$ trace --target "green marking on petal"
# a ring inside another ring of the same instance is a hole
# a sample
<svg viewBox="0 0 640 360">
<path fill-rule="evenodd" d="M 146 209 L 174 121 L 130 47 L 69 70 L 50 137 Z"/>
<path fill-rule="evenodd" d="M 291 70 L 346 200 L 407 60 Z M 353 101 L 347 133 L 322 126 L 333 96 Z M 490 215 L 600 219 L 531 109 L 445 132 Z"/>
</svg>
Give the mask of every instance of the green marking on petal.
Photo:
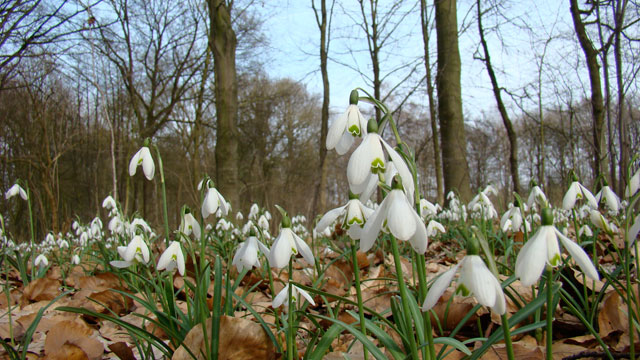
<svg viewBox="0 0 640 360">
<path fill-rule="evenodd" d="M 297 248 L 293 247 L 291 248 L 293 253 L 293 254 L 297 255 L 297 252 L 298 254 Z"/>
<path fill-rule="evenodd" d="M 554 267 L 558 266 L 559 265 L 561 261 L 561 257 L 560 254 L 555 254 L 554 257 L 549 260 L 549 264 Z"/>
<path fill-rule="evenodd" d="M 361 136 L 361 131 L 360 127 L 355 124 L 348 128 L 348 131 L 354 136 Z"/>
<path fill-rule="evenodd" d="M 383 160 L 379 158 L 376 158 L 372 161 L 371 166 L 371 172 L 374 174 L 384 173 L 385 169 L 385 164 Z"/>
<path fill-rule="evenodd" d="M 459 284 L 456 290 L 456 293 L 460 293 L 463 296 L 468 296 L 472 293 L 471 292 L 464 284 Z"/>
<path fill-rule="evenodd" d="M 354 225 L 352 224 L 356 223 L 360 225 L 364 224 L 364 221 L 356 216 L 348 220 L 347 224 L 350 225 Z"/>
</svg>

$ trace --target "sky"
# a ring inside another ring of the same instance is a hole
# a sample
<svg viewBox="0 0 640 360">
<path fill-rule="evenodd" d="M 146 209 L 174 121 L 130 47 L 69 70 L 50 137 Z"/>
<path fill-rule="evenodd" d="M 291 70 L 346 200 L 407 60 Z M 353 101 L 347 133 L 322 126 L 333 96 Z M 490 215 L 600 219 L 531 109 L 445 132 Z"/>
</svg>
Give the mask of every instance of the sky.
<svg viewBox="0 0 640 360">
<path fill-rule="evenodd" d="M 523 93 L 526 86 L 528 94 L 537 93 L 537 77 L 541 56 L 545 55 L 542 71 L 544 80 L 556 77 L 559 70 L 569 77 L 579 91 L 589 90 L 581 79 L 581 73 L 570 74 L 572 68 L 578 67 L 582 55 L 571 37 L 573 30 L 567 2 L 555 0 L 540 0 L 509 5 L 501 11 L 507 16 L 482 17 L 486 27 L 500 23 L 500 34 L 489 31 L 488 38 L 493 63 L 501 86 L 513 91 Z M 269 40 L 271 60 L 265 67 L 270 76 L 278 78 L 289 77 L 303 82 L 312 93 L 322 94 L 321 76 L 319 70 L 319 32 L 309 0 L 277 0 L 263 6 L 268 18 L 263 27 Z M 329 72 L 331 91 L 331 108 L 333 113 L 341 112 L 348 104 L 348 97 L 351 90 L 356 87 L 371 88 L 354 67 L 370 74 L 371 68 L 364 37 L 356 26 L 357 2 L 342 1 L 335 9 L 330 54 Z M 486 71 L 482 62 L 473 58 L 479 42 L 477 33 L 475 1 L 461 0 L 458 6 L 458 26 L 461 30 L 459 47 L 462 63 L 462 74 L 463 108 L 467 118 L 496 112 L 495 102 Z M 410 12 L 396 31 L 402 37 L 386 54 L 381 68 L 384 73 L 407 61 L 417 61 L 424 54 L 419 21 L 419 8 L 411 1 L 405 1 L 405 8 Z M 553 102 L 558 90 L 543 86 L 543 103 Z M 427 104 L 424 85 L 411 100 Z M 400 70 L 396 76 L 392 75 L 388 78 L 387 85 L 395 85 L 405 74 Z M 432 32 L 431 61 L 435 64 L 436 56 L 435 31 Z M 421 62 L 415 80 L 424 76 L 424 66 Z M 512 111 L 517 109 L 507 96 L 506 102 Z M 531 26 L 531 30 L 522 28 L 524 22 Z M 559 62 L 565 62 L 564 66 L 554 65 Z M 535 107 L 533 103 L 527 103 L 527 107 Z M 551 41 L 544 43 L 551 36 Z"/>
</svg>

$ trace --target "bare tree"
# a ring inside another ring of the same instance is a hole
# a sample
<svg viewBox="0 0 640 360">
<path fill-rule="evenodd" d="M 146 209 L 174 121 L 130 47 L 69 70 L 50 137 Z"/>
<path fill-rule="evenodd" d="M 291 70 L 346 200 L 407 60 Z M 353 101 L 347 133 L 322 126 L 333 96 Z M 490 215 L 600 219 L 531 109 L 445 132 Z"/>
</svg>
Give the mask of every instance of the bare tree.
<svg viewBox="0 0 640 360">
<path fill-rule="evenodd" d="M 501 95 L 502 90 L 499 85 L 497 79 L 492 63 L 487 42 L 485 36 L 485 30 L 482 23 L 482 17 L 483 13 L 481 5 L 481 0 L 477 0 L 477 17 L 478 30 L 480 37 L 480 41 L 484 55 L 478 57 L 484 63 L 491 82 L 494 95 L 499 112 L 506 130 L 510 146 L 509 157 L 509 161 L 511 178 L 514 191 L 518 193 L 521 191 L 518 166 L 518 153 L 517 138 L 514 127 L 508 114 Z"/>
<path fill-rule="evenodd" d="M 327 164 L 326 160 L 327 156 L 326 141 L 328 129 L 330 91 L 328 71 L 328 55 L 331 37 L 331 21 L 335 0 L 331 1 L 331 6 L 328 13 L 326 0 L 320 0 L 320 7 L 319 12 L 316 6 L 314 0 L 312 0 L 312 8 L 314 12 L 316 23 L 320 32 L 320 68 L 322 77 L 323 89 L 323 99 L 321 117 L 319 152 L 319 168 L 320 178 L 316 187 L 313 203 L 313 209 L 314 213 L 319 213 L 326 209 L 327 173 Z"/>
<path fill-rule="evenodd" d="M 238 167 L 238 132 L 237 128 L 238 88 L 236 76 L 236 53 L 237 39 L 232 24 L 231 13 L 234 0 L 208 0 L 210 28 L 209 37 L 209 45 L 214 57 L 215 94 L 217 128 L 216 149 L 215 153 L 216 161 L 216 178 L 218 188 L 232 205 L 238 206 L 239 202 Z"/>
<path fill-rule="evenodd" d="M 429 45 L 431 30 L 431 18 L 427 6 L 426 0 L 420 0 L 421 25 L 424 50 L 424 61 L 426 73 L 426 80 L 429 109 L 430 124 L 432 133 L 436 182 L 437 186 L 437 200 L 440 205 L 444 204 L 444 192 L 442 168 L 442 163 L 438 125 L 437 122 L 437 112 L 434 95 L 435 91 L 432 77 L 430 57 L 430 45 Z"/>
<path fill-rule="evenodd" d="M 471 200 L 471 195 L 469 173 L 466 152 L 466 140 L 462 109 L 461 86 L 460 78 L 461 64 L 458 46 L 458 36 L 456 4 L 456 0 L 434 0 L 438 51 L 438 72 L 436 81 L 438 97 L 438 111 L 441 131 L 443 167 L 443 174 L 446 192 L 457 190 L 464 201 Z"/>
</svg>

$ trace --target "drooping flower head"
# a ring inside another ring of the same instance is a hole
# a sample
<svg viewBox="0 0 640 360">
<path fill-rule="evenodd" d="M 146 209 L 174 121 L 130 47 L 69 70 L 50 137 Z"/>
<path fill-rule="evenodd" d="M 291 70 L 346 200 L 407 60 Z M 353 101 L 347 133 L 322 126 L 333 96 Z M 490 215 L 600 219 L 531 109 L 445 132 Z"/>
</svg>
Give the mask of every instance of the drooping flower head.
<svg viewBox="0 0 640 360">
<path fill-rule="evenodd" d="M 376 175 L 385 174 L 389 159 L 393 162 L 394 166 L 402 180 L 402 184 L 408 198 L 413 199 L 415 186 L 413 181 L 413 177 L 408 167 L 399 153 L 395 150 L 377 133 L 378 127 L 375 119 L 371 119 L 368 124 L 368 133 L 358 147 L 353 153 L 349 160 L 347 168 L 347 175 L 351 191 L 356 194 L 360 194 L 365 190 L 367 185 L 371 179 L 371 174 Z"/>
<path fill-rule="evenodd" d="M 362 228 L 367 220 L 374 211 L 361 203 L 357 195 L 350 192 L 349 196 L 350 200 L 344 205 L 329 211 L 324 215 L 316 225 L 315 230 L 317 233 L 321 233 L 331 224 L 337 219 L 341 218 L 340 223 L 343 229 L 347 230 L 348 234 L 354 239 L 360 239 Z"/>
<path fill-rule="evenodd" d="M 172 241 L 170 245 L 161 255 L 157 265 L 157 270 L 164 270 L 171 271 L 176 268 L 177 268 L 180 275 L 184 277 L 185 269 L 185 262 L 183 253 L 179 241 Z"/>
<path fill-rule="evenodd" d="M 268 258 L 271 267 L 282 268 L 287 265 L 292 255 L 297 255 L 299 252 L 309 264 L 313 265 L 315 261 L 312 251 L 305 241 L 295 234 L 291 228 L 292 224 L 286 212 L 281 207 L 277 206 L 278 210 L 280 210 L 282 214 L 281 228 L 280 233 L 272 245 Z"/>
<path fill-rule="evenodd" d="M 119 254 L 123 259 L 122 261 L 115 260 L 110 262 L 112 266 L 120 268 L 125 268 L 130 266 L 135 263 L 140 263 L 147 264 L 150 259 L 150 252 L 148 247 L 141 235 L 135 235 L 127 246 L 118 246 L 117 250 Z"/>
<path fill-rule="evenodd" d="M 527 206 L 532 209 L 537 205 L 541 208 L 548 207 L 548 202 L 546 196 L 540 187 L 536 183 L 533 179 L 531 182 L 531 188 L 527 202 Z"/>
<path fill-rule="evenodd" d="M 598 204 L 602 204 L 606 206 L 613 215 L 617 214 L 620 208 L 620 199 L 615 193 L 608 185 L 603 178 L 604 185 L 599 192 L 595 195 L 595 199 Z"/>
<path fill-rule="evenodd" d="M 181 232 L 188 236 L 192 233 L 196 239 L 199 239 L 201 235 L 201 229 L 199 224 L 191 212 L 190 208 L 186 204 L 183 208 L 183 215 L 179 230 Z"/>
<path fill-rule="evenodd" d="M 523 247 L 518 255 L 516 260 L 515 271 L 516 276 L 521 279 L 522 284 L 526 286 L 532 285 L 538 281 L 546 265 L 554 267 L 558 266 L 562 261 L 560 253 L 559 241 L 565 249 L 566 249 L 583 272 L 589 277 L 595 280 L 599 280 L 599 276 L 595 267 L 584 250 L 577 244 L 568 238 L 553 226 L 553 214 L 550 208 L 542 208 L 542 225 Z"/>
<path fill-rule="evenodd" d="M 517 232 L 525 229 L 528 231 L 530 230 L 530 226 L 527 220 L 523 218 L 522 214 L 526 209 L 526 205 L 522 204 L 518 198 L 509 209 L 505 212 L 501 218 L 500 224 L 503 231 L 512 230 L 510 231 Z"/>
<path fill-rule="evenodd" d="M 202 205 L 202 215 L 205 219 L 212 214 L 214 214 L 219 210 L 221 211 L 221 215 L 224 216 L 228 215 L 229 208 L 227 203 L 223 196 L 220 194 L 214 186 L 213 182 L 209 179 L 205 182 L 207 191 Z"/>
<path fill-rule="evenodd" d="M 353 143 L 355 137 L 361 137 L 367 135 L 367 123 L 361 113 L 357 105 L 359 99 L 358 90 L 353 90 L 350 94 L 350 105 L 344 113 L 334 121 L 328 131 L 326 142 L 326 146 L 328 150 L 335 149 L 339 155 L 345 154 L 349 149 Z"/>
<path fill-rule="evenodd" d="M 376 239 L 385 223 L 392 235 L 398 239 L 404 241 L 409 241 L 416 252 L 422 254 L 426 251 L 428 242 L 426 227 L 424 223 L 413 207 L 409 202 L 402 186 L 402 181 L 400 177 L 396 177 L 393 184 L 392 189 L 380 205 L 368 219 L 363 230 L 360 240 L 360 250 L 365 252 L 372 248 Z"/>
<path fill-rule="evenodd" d="M 34 262 L 34 265 L 40 269 L 42 269 L 48 266 L 48 261 L 47 257 L 43 254 L 41 254 L 37 256 Z"/>
<path fill-rule="evenodd" d="M 144 174 L 148 180 L 152 180 L 154 176 L 155 169 L 155 165 L 150 153 L 149 144 L 149 139 L 147 138 L 144 143 L 144 144 L 132 158 L 131 158 L 129 166 L 129 172 L 130 176 L 135 176 L 138 165 L 142 165 Z"/>
<path fill-rule="evenodd" d="M 232 264 L 237 267 L 238 272 L 241 272 L 245 269 L 250 269 L 253 267 L 259 267 L 260 263 L 258 255 L 258 250 L 260 250 L 268 259 L 270 251 L 256 236 L 253 227 L 250 231 L 250 235 L 240 246 L 236 252 L 233 259 Z"/>
<path fill-rule="evenodd" d="M 496 313 L 501 315 L 506 312 L 506 300 L 499 281 L 495 276 L 487 267 L 485 263 L 478 254 L 478 247 L 476 239 L 470 239 L 467 244 L 467 255 L 456 265 L 438 277 L 429 290 L 422 307 L 422 311 L 426 311 L 434 307 L 438 300 L 447 289 L 457 273 L 459 273 L 459 277 L 456 283 L 456 290 L 464 296 L 473 295 L 479 303 L 490 308 Z"/>
<path fill-rule="evenodd" d="M 288 311 L 289 287 L 291 285 L 292 301 L 295 303 L 297 303 L 299 293 L 302 297 L 308 301 L 312 306 L 315 306 L 315 303 L 313 299 L 309 294 L 309 293 L 293 284 L 287 284 L 276 296 L 273 300 L 272 305 L 273 309 L 284 305 L 285 311 Z"/>
<path fill-rule="evenodd" d="M 22 199 L 26 201 L 28 198 L 26 191 L 17 183 L 16 182 L 5 194 L 5 199 L 9 199 L 14 196 L 19 194 Z"/>
<path fill-rule="evenodd" d="M 563 199 L 563 208 L 568 211 L 574 208 L 575 204 L 577 200 L 582 199 L 586 200 L 588 204 L 591 208 L 598 209 L 598 203 L 592 193 L 588 189 L 578 182 L 578 180 L 574 173 L 573 175 L 573 180 Z"/>
</svg>

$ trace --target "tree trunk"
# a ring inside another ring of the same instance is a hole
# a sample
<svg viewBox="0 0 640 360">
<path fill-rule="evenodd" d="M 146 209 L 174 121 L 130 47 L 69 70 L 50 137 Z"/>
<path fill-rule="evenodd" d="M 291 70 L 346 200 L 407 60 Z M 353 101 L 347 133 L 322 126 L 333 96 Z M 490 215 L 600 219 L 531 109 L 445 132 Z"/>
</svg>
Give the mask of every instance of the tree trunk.
<svg viewBox="0 0 640 360">
<path fill-rule="evenodd" d="M 313 204 L 313 210 L 314 214 L 319 214 L 326 209 L 327 165 L 326 160 L 327 154 L 326 141 L 328 130 L 330 91 L 328 72 L 328 50 L 329 44 L 327 23 L 328 23 L 326 0 L 321 0 L 321 16 L 317 17 L 317 12 L 312 0 L 312 4 L 316 13 L 316 21 L 320 31 L 320 64 L 323 86 L 323 100 L 321 114 L 321 129 L 319 147 L 319 162 L 318 169 L 320 176 L 316 189 Z"/>
<path fill-rule="evenodd" d="M 586 32 L 585 26 L 581 18 L 580 11 L 578 7 L 577 0 L 570 0 L 570 9 L 576 34 L 585 56 L 588 70 L 591 89 L 591 102 L 593 123 L 592 127 L 592 131 L 595 151 L 592 166 L 594 179 L 599 175 L 605 173 L 607 168 L 606 161 L 604 122 L 604 110 L 603 99 L 600 75 L 600 67 L 597 60 L 598 54 Z"/>
<path fill-rule="evenodd" d="M 462 113 L 461 84 L 460 79 L 461 65 L 458 44 L 458 36 L 456 6 L 456 0 L 435 0 L 435 16 L 436 20 L 438 69 L 437 77 L 438 109 L 441 133 L 443 169 L 443 174 L 446 192 L 457 190 L 462 200 L 466 202 L 470 200 L 471 194 L 468 165 L 466 155 L 466 142 L 464 124 Z"/>
<path fill-rule="evenodd" d="M 214 57 L 215 93 L 215 98 L 217 122 L 217 136 L 215 149 L 216 169 L 216 185 L 221 194 L 235 207 L 239 207 L 238 175 L 237 110 L 238 106 L 235 55 L 237 42 L 236 35 L 232 27 L 230 14 L 231 6 L 226 4 L 224 0 L 208 0 L 210 24 L 210 34 L 209 45 Z"/>
<path fill-rule="evenodd" d="M 434 155 L 435 171 L 436 175 L 437 197 L 437 202 L 442 205 L 444 205 L 444 195 L 442 165 L 439 136 L 439 132 L 437 122 L 437 117 L 436 106 L 434 98 L 434 90 L 431 71 L 429 44 L 429 22 L 427 12 L 426 0 L 421 0 L 421 20 L 423 40 L 424 50 L 424 60 L 426 71 L 426 77 L 427 91 L 429 106 L 430 123 L 432 132 Z"/>
<path fill-rule="evenodd" d="M 510 173 L 513 185 L 513 189 L 516 193 L 520 193 L 521 189 L 519 180 L 519 176 L 517 154 L 518 153 L 517 138 L 516 134 L 501 97 L 501 90 L 498 84 L 497 79 L 491 61 L 488 46 L 484 34 L 484 30 L 482 24 L 481 0 L 477 0 L 478 22 L 478 29 L 481 43 L 484 53 L 484 58 L 482 59 L 487 69 L 488 74 L 490 78 L 494 95 L 498 108 L 501 117 L 506 130 L 510 146 L 509 160 L 510 168 Z"/>
<path fill-rule="evenodd" d="M 628 0 L 618 0 L 615 5 L 615 16 L 614 53 L 614 59 L 616 71 L 617 97 L 617 101 L 618 109 L 617 113 L 618 127 L 618 132 L 620 151 L 618 195 L 624 192 L 626 182 L 629 175 L 627 171 L 630 159 L 630 155 L 631 141 L 629 131 L 629 122 L 625 114 L 625 109 L 624 105 L 625 99 L 625 95 L 623 79 L 623 72 L 620 39 L 623 27 L 624 16 Z"/>
</svg>

